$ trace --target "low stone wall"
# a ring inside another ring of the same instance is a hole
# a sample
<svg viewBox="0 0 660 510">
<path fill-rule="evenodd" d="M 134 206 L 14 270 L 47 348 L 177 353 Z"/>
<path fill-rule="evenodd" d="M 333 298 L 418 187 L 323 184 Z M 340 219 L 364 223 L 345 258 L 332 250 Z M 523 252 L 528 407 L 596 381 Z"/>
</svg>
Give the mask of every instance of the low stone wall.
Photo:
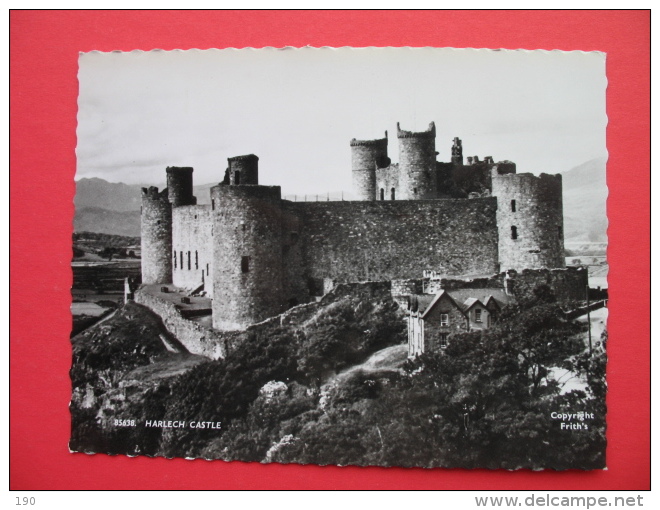
<svg viewBox="0 0 660 510">
<path fill-rule="evenodd" d="M 526 269 L 521 272 L 510 271 L 508 279 L 504 273 L 481 278 L 439 278 L 435 279 L 425 278 L 401 280 L 392 280 L 392 297 L 403 306 L 407 301 L 407 296 L 414 294 L 438 294 L 441 290 L 474 289 L 484 289 L 488 288 L 505 290 L 517 300 L 526 300 L 534 298 L 534 291 L 538 286 L 547 285 L 552 289 L 557 299 L 561 303 L 584 300 L 588 278 L 588 271 L 581 267 L 568 267 L 553 269 Z M 596 298 L 596 291 L 592 291 L 592 299 Z"/>
<path fill-rule="evenodd" d="M 390 294 L 391 290 L 390 281 L 384 282 L 366 282 L 338 284 L 318 302 L 313 302 L 296 306 L 279 315 L 269 318 L 264 321 L 249 326 L 246 330 L 238 331 L 221 331 L 206 327 L 196 322 L 186 319 L 174 303 L 161 299 L 144 288 L 135 291 L 135 302 L 148 308 L 160 316 L 167 330 L 191 353 L 201 355 L 213 359 L 223 359 L 229 354 L 236 351 L 247 337 L 246 333 L 276 324 L 297 326 L 302 324 L 306 321 L 320 308 L 347 295 L 362 295 L 369 298 L 380 299 Z"/>
<path fill-rule="evenodd" d="M 196 322 L 184 318 L 175 304 L 163 300 L 143 289 L 139 289 L 135 294 L 135 302 L 145 306 L 160 316 L 167 330 L 179 340 L 190 353 L 205 356 L 212 359 L 225 358 L 236 346 L 240 336 L 233 332 L 223 332 L 205 327 Z"/>
<path fill-rule="evenodd" d="M 531 299 L 535 288 L 542 285 L 546 285 L 552 289 L 558 301 L 561 303 L 572 301 L 581 301 L 586 299 L 586 289 L 588 285 L 588 271 L 582 267 L 568 267 L 559 269 L 538 269 L 534 270 L 526 269 L 512 277 L 514 284 L 512 291 L 514 295 L 517 299 Z"/>
</svg>

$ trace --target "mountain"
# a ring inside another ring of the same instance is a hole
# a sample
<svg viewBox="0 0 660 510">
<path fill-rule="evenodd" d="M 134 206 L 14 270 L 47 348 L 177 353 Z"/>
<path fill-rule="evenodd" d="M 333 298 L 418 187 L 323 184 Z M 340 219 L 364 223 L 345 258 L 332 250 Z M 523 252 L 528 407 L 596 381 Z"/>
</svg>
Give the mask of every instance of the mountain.
<svg viewBox="0 0 660 510">
<path fill-rule="evenodd" d="M 586 243 L 607 242 L 607 224 L 606 205 L 608 191 L 606 181 L 606 159 L 600 158 L 591 160 L 563 173 L 564 230 L 566 243 L 575 243 L 582 242 Z"/>
<path fill-rule="evenodd" d="M 99 178 L 83 178 L 76 182 L 76 192 L 74 200 L 76 210 L 84 208 L 99 208 L 114 211 L 139 211 L 141 206 L 141 185 L 129 185 L 122 183 L 111 183 Z"/>
<path fill-rule="evenodd" d="M 115 211 L 97 207 L 84 207 L 82 208 L 76 208 L 74 220 L 74 232 L 90 232 L 129 236 L 141 236 L 141 227 L 140 210 L 134 211 Z"/>
<path fill-rule="evenodd" d="M 111 183 L 99 178 L 83 178 L 76 182 L 74 231 L 79 233 L 83 231 L 130 236 L 140 236 L 141 188 L 146 186 L 141 184 L 129 185 L 122 183 Z M 194 193 L 198 200 L 198 205 L 210 204 L 209 189 L 216 184 L 204 184 L 193 187 Z"/>
<path fill-rule="evenodd" d="M 591 160 L 563 173 L 564 230 L 566 243 L 591 243 L 607 241 L 606 201 L 608 192 L 606 182 L 606 160 L 602 158 Z M 133 236 L 140 236 L 141 185 L 128 185 L 121 183 L 111 183 L 99 178 L 78 180 L 75 201 L 76 209 L 74 228 L 77 232 L 84 231 Z M 193 187 L 199 204 L 210 204 L 209 191 L 214 184 L 204 184 Z M 284 197 L 293 200 L 305 200 L 304 196 L 291 196 Z M 340 193 L 331 193 L 330 198 L 339 199 Z M 327 195 L 320 194 L 319 200 L 327 199 Z M 308 199 L 314 200 L 316 195 L 308 195 Z M 350 198 L 348 194 L 344 198 Z"/>
</svg>

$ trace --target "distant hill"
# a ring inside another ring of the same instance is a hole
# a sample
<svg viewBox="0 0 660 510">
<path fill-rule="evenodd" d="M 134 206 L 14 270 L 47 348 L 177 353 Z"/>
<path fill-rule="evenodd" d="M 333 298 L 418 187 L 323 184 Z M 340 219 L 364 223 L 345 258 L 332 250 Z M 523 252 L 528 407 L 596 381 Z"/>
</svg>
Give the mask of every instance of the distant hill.
<svg viewBox="0 0 660 510">
<path fill-rule="evenodd" d="M 74 220 L 74 232 L 89 232 L 110 234 L 128 236 L 141 236 L 140 217 L 139 205 L 137 211 L 116 211 L 95 207 L 76 208 Z"/>
<path fill-rule="evenodd" d="M 586 242 L 606 242 L 608 221 L 606 215 L 606 203 L 608 192 L 606 181 L 606 159 L 601 158 L 588 161 L 570 170 L 563 173 L 563 193 L 565 242 L 569 243 Z"/>
<path fill-rule="evenodd" d="M 141 185 L 128 185 L 121 183 L 111 183 L 99 178 L 78 180 L 75 199 L 76 211 L 73 229 L 77 232 L 85 231 L 132 236 L 140 236 Z M 593 159 L 563 173 L 565 239 L 567 243 L 606 242 L 607 219 L 606 214 L 607 185 L 606 187 L 605 159 Z M 199 204 L 210 204 L 209 191 L 214 184 L 204 184 L 193 187 Z M 317 195 L 299 196 L 289 195 L 283 198 L 291 200 L 315 200 Z M 341 199 L 341 192 L 331 192 L 329 198 L 335 200 Z M 319 200 L 328 200 L 328 194 L 319 194 Z M 346 193 L 343 198 L 350 199 L 350 194 Z"/>
<path fill-rule="evenodd" d="M 84 232 L 82 231 L 130 236 L 140 236 L 140 224 L 141 190 L 145 185 L 129 185 L 122 183 L 111 183 L 99 178 L 83 178 L 76 182 L 74 232 Z M 205 184 L 194 187 L 194 192 L 199 204 L 210 204 L 209 189 L 216 184 Z"/>
<path fill-rule="evenodd" d="M 129 185 L 122 183 L 111 183 L 99 178 L 83 178 L 76 182 L 76 192 L 74 200 L 76 210 L 84 208 L 93 208 L 106 209 L 112 211 L 139 211 L 141 206 L 141 185 Z"/>
</svg>

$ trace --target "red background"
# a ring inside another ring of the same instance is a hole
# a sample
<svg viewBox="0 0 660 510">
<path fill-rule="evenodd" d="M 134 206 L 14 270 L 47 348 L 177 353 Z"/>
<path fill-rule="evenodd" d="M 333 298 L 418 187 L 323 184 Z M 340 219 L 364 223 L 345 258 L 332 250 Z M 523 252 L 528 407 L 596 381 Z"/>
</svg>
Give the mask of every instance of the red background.
<svg viewBox="0 0 660 510">
<path fill-rule="evenodd" d="M 355 12 L 229 11 L 225 12 L 117 11 L 12 11 L 10 15 L 11 195 L 10 238 L 11 270 L 10 293 L 10 486 L 14 489 L 197 489 L 201 488 L 452 489 L 650 489 L 650 142 L 650 15 L 648 11 L 397 11 Z M 528 49 L 597 50 L 607 53 L 608 148 L 610 300 L 608 384 L 608 471 L 587 472 L 551 472 L 333 467 L 193 461 L 69 454 L 68 449 L 71 351 L 67 340 L 70 330 L 71 242 L 75 167 L 78 52 L 92 51 L 287 46 L 418 46 Z"/>
</svg>

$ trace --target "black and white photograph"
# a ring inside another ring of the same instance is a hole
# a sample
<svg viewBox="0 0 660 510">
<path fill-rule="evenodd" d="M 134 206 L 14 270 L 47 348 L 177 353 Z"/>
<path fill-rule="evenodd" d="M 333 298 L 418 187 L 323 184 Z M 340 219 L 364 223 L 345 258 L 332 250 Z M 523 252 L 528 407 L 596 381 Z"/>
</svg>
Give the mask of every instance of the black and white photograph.
<svg viewBox="0 0 660 510">
<path fill-rule="evenodd" d="M 430 48 L 285 48 L 80 53 L 72 282 L 71 452 L 290 464 L 553 470 L 606 468 L 607 246 L 606 54 L 598 52 Z"/>
</svg>

